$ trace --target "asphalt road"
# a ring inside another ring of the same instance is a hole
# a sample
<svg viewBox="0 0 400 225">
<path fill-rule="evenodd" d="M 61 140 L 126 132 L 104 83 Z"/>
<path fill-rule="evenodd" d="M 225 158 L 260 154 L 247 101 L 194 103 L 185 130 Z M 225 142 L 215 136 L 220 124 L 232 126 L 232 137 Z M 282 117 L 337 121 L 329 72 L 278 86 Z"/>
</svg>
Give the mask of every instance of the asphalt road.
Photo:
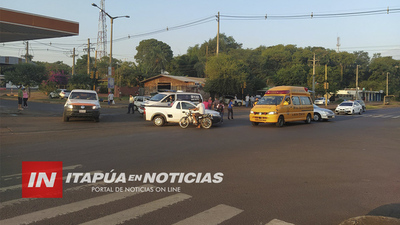
<svg viewBox="0 0 400 225">
<path fill-rule="evenodd" d="M 234 111 L 234 120 L 225 120 L 224 124 L 207 130 L 190 127 L 182 130 L 177 124 L 157 128 L 150 122 L 146 122 L 137 114 L 126 114 L 127 108 L 103 108 L 99 123 L 78 119 L 66 123 L 62 122 L 62 105 L 30 102 L 29 109 L 17 113 L 15 101 L 0 100 L 0 123 L 1 151 L 0 224 L 80 224 L 91 221 L 97 224 L 111 224 L 119 222 L 126 224 L 182 224 L 294 224 L 298 225 L 321 224 L 337 224 L 351 217 L 373 215 L 400 217 L 400 108 L 371 110 L 361 115 L 342 115 L 329 122 L 291 123 L 281 128 L 265 124 L 253 127 L 248 119 L 249 109 L 241 108 Z M 156 173 L 195 173 L 200 182 L 208 172 L 212 176 L 219 172 L 224 174 L 221 183 L 200 183 L 156 182 L 145 185 L 142 181 L 108 184 L 64 183 L 63 199 L 31 199 L 21 198 L 21 166 L 23 161 L 63 161 L 63 176 L 70 173 L 99 171 L 140 175 Z M 121 198 L 115 190 L 120 187 L 129 188 L 151 184 L 153 192 L 135 193 L 124 192 Z M 97 193 L 92 187 L 109 187 Z"/>
</svg>

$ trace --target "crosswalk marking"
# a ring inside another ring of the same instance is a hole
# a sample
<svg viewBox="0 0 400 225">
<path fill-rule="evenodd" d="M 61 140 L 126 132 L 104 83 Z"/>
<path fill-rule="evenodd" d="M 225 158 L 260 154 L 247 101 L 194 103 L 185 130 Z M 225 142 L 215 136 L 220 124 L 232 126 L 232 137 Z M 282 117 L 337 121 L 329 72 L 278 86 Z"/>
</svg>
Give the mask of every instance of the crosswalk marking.
<svg viewBox="0 0 400 225">
<path fill-rule="evenodd" d="M 119 192 L 117 193 L 109 194 L 98 197 L 93 198 L 72 203 L 39 211 L 30 213 L 23 215 L 3 220 L 0 221 L 0 224 L 4 225 L 27 224 L 46 219 L 55 217 L 59 215 L 62 215 L 75 212 L 94 206 L 100 205 L 119 200 L 142 193 L 143 192 Z M 152 185 L 143 185 L 139 187 L 155 187 Z"/>
<path fill-rule="evenodd" d="M 157 210 L 174 204 L 187 199 L 191 198 L 191 195 L 181 193 L 170 196 L 148 203 L 135 207 L 116 213 L 94 220 L 81 224 L 82 225 L 99 225 L 106 224 L 104 225 L 119 224 L 129 220 L 135 219 L 146 214 Z"/>
<path fill-rule="evenodd" d="M 10 190 L 22 188 L 22 184 L 18 184 L 20 185 L 15 185 L 6 187 L 0 188 L 0 192 L 3 192 L 7 190 Z M 88 172 L 92 175 L 95 173 L 102 173 L 102 171 L 90 171 L 92 172 Z M 65 177 L 62 177 L 62 180 L 66 180 L 67 179 L 66 175 Z"/>
<path fill-rule="evenodd" d="M 9 200 L 11 201 L 0 202 L 0 209 L 4 208 L 4 207 L 16 204 L 20 204 L 20 203 L 37 199 L 39 198 L 18 198 L 20 199 Z M 70 188 L 64 190 L 65 192 L 74 191 L 89 187 L 94 186 L 102 186 L 106 184 L 105 182 L 98 182 L 96 183 L 92 183 L 79 186 Z"/>
<path fill-rule="evenodd" d="M 294 225 L 294 224 L 283 221 L 276 219 L 271 220 L 269 223 L 265 224 L 267 225 Z"/>
<path fill-rule="evenodd" d="M 77 168 L 81 168 L 83 166 L 80 164 L 76 164 L 78 165 L 74 165 L 63 167 L 62 169 L 64 170 L 62 171 L 67 170 L 73 170 Z M 5 179 L 13 177 L 21 177 L 22 175 L 22 173 L 18 173 L 20 174 L 15 174 L 3 176 L 0 177 L 3 179 Z"/>
<path fill-rule="evenodd" d="M 215 225 L 220 223 L 235 216 L 243 211 L 243 210 L 239 209 L 229 206 L 221 204 L 210 209 L 183 220 L 179 222 L 174 224 L 175 225 Z"/>
</svg>

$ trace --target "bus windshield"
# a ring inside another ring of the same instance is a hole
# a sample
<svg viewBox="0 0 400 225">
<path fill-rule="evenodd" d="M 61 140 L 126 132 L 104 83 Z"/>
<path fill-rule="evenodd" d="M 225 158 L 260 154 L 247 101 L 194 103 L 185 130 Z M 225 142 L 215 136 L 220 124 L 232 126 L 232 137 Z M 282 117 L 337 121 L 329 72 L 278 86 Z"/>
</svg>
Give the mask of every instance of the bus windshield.
<svg viewBox="0 0 400 225">
<path fill-rule="evenodd" d="M 261 98 L 257 104 L 258 105 L 278 105 L 282 102 L 283 98 L 283 96 L 265 96 Z"/>
</svg>

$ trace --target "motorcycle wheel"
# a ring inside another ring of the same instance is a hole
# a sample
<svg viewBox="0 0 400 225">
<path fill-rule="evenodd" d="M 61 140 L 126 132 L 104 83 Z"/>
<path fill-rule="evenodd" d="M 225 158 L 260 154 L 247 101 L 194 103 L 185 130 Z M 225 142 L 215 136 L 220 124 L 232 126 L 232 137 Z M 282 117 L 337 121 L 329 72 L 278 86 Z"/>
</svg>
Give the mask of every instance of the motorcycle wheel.
<svg viewBox="0 0 400 225">
<path fill-rule="evenodd" d="M 212 125 L 212 120 L 210 118 L 206 117 L 207 118 L 203 118 L 201 122 L 201 126 L 206 129 L 209 129 Z"/>
<path fill-rule="evenodd" d="M 179 122 L 180 127 L 183 128 L 187 128 L 189 124 L 189 121 L 188 117 L 182 117 Z"/>
</svg>

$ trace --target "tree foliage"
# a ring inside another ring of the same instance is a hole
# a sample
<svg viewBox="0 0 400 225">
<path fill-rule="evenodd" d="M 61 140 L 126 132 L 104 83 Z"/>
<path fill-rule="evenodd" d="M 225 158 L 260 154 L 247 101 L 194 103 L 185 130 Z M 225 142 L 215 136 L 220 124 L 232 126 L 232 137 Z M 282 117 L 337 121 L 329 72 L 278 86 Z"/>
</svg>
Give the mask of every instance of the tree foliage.
<svg viewBox="0 0 400 225">
<path fill-rule="evenodd" d="M 140 68 L 145 76 L 149 77 L 160 74 L 162 70 L 165 70 L 173 58 L 173 53 L 169 45 L 163 42 L 159 41 L 155 39 L 147 39 L 149 40 L 144 40 L 140 42 L 138 46 L 136 47 L 137 53 L 135 56 L 135 58 Z"/>
<path fill-rule="evenodd" d="M 38 65 L 30 63 L 19 63 L 21 64 L 16 64 L 11 67 L 11 69 L 7 70 L 5 73 L 5 81 L 7 82 L 11 81 L 14 85 L 35 86 L 36 86 L 40 84 L 40 83 L 47 78 L 45 67 L 41 65 Z"/>
</svg>

